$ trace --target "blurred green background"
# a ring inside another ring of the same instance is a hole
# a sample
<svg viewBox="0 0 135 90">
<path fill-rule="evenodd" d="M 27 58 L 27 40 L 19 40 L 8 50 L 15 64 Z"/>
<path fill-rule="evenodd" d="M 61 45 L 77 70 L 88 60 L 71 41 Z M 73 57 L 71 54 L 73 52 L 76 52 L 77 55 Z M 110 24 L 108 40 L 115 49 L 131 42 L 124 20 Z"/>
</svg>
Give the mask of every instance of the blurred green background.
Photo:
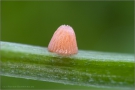
<svg viewBox="0 0 135 90">
<path fill-rule="evenodd" d="M 54 32 L 60 25 L 65 24 L 72 26 L 76 34 L 77 40 L 78 45 L 79 49 L 86 50 L 90 50 L 108 52 L 126 53 L 130 53 L 133 54 L 134 52 L 134 2 L 132 1 L 2 1 L 1 4 L 1 19 L 2 25 L 1 23 L 2 29 L 1 40 L 4 41 L 12 42 L 21 43 L 40 46 L 47 47 L 50 40 Z M 67 85 L 59 84 L 55 83 L 45 82 L 33 80 L 29 80 L 2 76 L 1 79 L 2 88 L 35 88 L 44 89 L 42 88 L 53 89 L 68 88 L 66 89 L 75 88 L 86 88 L 88 89 L 90 87 L 86 87 Z M 31 86 L 33 87 L 28 87 Z"/>
</svg>

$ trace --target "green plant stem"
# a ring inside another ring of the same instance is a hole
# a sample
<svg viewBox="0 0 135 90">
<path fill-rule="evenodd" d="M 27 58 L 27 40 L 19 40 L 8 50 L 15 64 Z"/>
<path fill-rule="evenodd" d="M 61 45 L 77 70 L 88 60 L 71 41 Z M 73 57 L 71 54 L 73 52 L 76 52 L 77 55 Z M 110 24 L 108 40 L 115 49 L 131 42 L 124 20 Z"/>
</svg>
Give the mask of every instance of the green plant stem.
<svg viewBox="0 0 135 90">
<path fill-rule="evenodd" d="M 134 87 L 134 59 L 133 55 L 129 54 L 110 53 L 104 52 L 89 51 L 85 51 L 79 50 L 79 52 L 77 55 L 68 57 L 59 56 L 59 55 L 53 53 L 49 53 L 45 47 L 41 47 L 28 45 L 14 43 L 6 42 L 1 42 L 1 67 L 0 74 L 4 76 L 15 77 L 45 81 L 61 83 L 65 84 L 80 85 L 95 87 L 99 87 L 99 88 L 103 87 L 108 88 L 122 88 L 133 89 Z"/>
</svg>

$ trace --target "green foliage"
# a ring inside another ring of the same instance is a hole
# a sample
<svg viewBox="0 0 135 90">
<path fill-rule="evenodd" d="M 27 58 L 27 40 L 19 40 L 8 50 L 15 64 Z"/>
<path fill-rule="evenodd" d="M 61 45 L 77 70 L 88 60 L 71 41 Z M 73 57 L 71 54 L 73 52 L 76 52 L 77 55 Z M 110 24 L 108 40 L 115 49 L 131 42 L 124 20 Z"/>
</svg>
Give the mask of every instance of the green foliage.
<svg viewBox="0 0 135 90">
<path fill-rule="evenodd" d="M 133 55 L 129 54 L 109 53 L 101 52 L 89 51 L 85 51 L 79 50 L 79 52 L 76 56 L 65 57 L 54 54 L 47 51 L 47 48 L 35 46 L 6 42 L 1 42 L 1 63 L 2 61 L 1 68 L 1 72 L 0 74 L 4 76 L 15 77 L 30 79 L 41 81 L 57 82 L 58 83 L 68 84 L 86 86 L 94 87 L 99 88 L 113 88 L 117 89 L 117 88 L 121 89 L 125 88 L 126 89 L 133 89 L 134 85 L 134 59 Z"/>
<path fill-rule="evenodd" d="M 76 34 L 78 46 L 79 46 L 79 49 L 88 50 L 92 50 L 112 52 L 127 53 L 134 53 L 134 42 L 133 44 L 134 38 L 134 0 L 124 1 L 119 0 L 119 1 L 114 0 L 114 1 L 110 0 L 110 1 L 99 0 L 93 1 L 95 0 L 85 1 L 69 1 L 71 0 L 63 1 L 62 0 L 58 1 L 53 0 L 51 1 L 47 0 L 41 1 L 26 1 L 26 0 L 22 2 L 18 1 L 5 1 L 3 0 L 1 3 L 1 19 L 2 25 L 1 27 L 2 31 L 1 40 L 3 41 L 25 43 L 32 45 L 45 46 L 47 46 L 54 32 L 59 26 L 63 24 L 67 24 L 72 26 Z"/>
</svg>

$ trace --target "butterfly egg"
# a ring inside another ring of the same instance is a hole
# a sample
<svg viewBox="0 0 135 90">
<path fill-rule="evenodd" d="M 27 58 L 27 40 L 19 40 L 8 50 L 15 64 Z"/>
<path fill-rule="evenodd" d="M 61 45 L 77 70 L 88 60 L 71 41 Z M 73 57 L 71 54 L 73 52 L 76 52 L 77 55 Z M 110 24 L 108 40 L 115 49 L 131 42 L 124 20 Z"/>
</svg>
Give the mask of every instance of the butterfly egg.
<svg viewBox="0 0 135 90">
<path fill-rule="evenodd" d="M 61 25 L 54 33 L 52 37 L 48 46 L 48 51 L 51 52 L 64 56 L 68 56 L 73 55 L 78 53 L 78 49 L 76 40 L 76 36 L 74 31 L 72 27 L 68 25 Z"/>
</svg>

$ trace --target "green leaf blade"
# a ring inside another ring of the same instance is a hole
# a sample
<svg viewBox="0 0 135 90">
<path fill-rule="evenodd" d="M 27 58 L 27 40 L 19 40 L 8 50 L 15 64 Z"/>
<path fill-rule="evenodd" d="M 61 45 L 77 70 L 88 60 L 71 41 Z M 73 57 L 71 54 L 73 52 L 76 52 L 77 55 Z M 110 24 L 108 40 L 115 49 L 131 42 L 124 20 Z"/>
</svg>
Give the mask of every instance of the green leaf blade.
<svg viewBox="0 0 135 90">
<path fill-rule="evenodd" d="M 49 53 L 46 48 L 34 46 L 5 42 L 1 42 L 1 63 L 2 61 L 1 68 L 1 75 L 13 77 L 16 77 L 30 79 L 45 81 L 61 83 L 65 84 L 80 85 L 95 87 L 116 88 L 122 88 L 133 89 L 134 87 L 134 59 L 133 55 L 129 54 L 109 53 L 101 52 L 89 51 L 85 51 L 79 50 L 79 52 L 77 55 L 69 57 L 65 57 L 59 56 L 55 54 Z"/>
</svg>

